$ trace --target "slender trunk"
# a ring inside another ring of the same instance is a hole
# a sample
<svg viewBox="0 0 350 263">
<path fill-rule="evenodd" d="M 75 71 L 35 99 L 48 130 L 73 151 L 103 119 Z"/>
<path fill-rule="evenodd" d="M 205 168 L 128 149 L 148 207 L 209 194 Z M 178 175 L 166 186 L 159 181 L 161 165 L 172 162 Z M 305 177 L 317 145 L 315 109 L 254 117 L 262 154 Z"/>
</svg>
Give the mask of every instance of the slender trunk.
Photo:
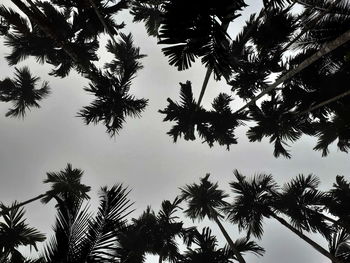
<svg viewBox="0 0 350 263">
<path fill-rule="evenodd" d="M 208 82 L 212 72 L 213 71 L 211 67 L 208 67 L 204 80 L 202 86 L 201 90 L 197 104 L 198 108 L 199 107 L 203 98 Z"/>
<path fill-rule="evenodd" d="M 239 112 L 253 104 L 262 97 L 274 89 L 285 81 L 289 79 L 298 73 L 318 60 L 325 55 L 329 53 L 342 45 L 350 40 L 350 29 L 343 34 L 332 41 L 323 45 L 321 49 L 308 58 L 306 59 L 295 68 L 294 68 L 290 70 L 267 88 L 258 95 L 256 96 L 252 99 L 246 104 L 238 110 L 235 112 Z"/>
<path fill-rule="evenodd" d="M 45 34 L 59 45 L 68 56 L 83 69 L 84 73 L 92 80 L 98 81 L 98 76 L 95 71 L 95 68 L 92 63 L 83 63 L 73 49 L 63 40 L 58 37 L 55 32 L 52 25 L 41 21 L 44 16 L 39 9 L 40 13 L 41 14 L 37 14 L 37 10 L 34 14 L 29 7 L 24 4 L 21 0 L 11 0 L 11 2 L 17 6 L 22 12 L 42 30 Z"/>
<path fill-rule="evenodd" d="M 161 253 L 159 256 L 159 263 L 162 263 L 163 262 L 163 258 Z"/>
<path fill-rule="evenodd" d="M 221 223 L 217 216 L 214 216 L 214 221 L 216 222 L 224 236 L 229 245 L 237 259 L 240 263 L 245 263 L 245 261 L 240 252 L 239 252 L 234 244 L 234 243 L 230 237 Z"/>
<path fill-rule="evenodd" d="M 42 194 L 38 195 L 38 196 L 23 202 L 17 204 L 13 206 L 8 208 L 9 209 L 4 209 L 7 211 L 11 211 L 15 209 L 19 208 L 25 205 L 38 200 L 46 196 L 46 194 Z M 2 216 L 5 211 L 3 210 L 1 211 L 0 212 L 0 216 Z"/>
<path fill-rule="evenodd" d="M 325 101 L 314 106 L 309 108 L 309 109 L 297 114 L 298 115 L 303 115 L 312 112 L 312 111 L 317 109 L 330 103 L 338 100 L 346 96 L 350 95 L 350 90 L 347 91 L 332 98 Z"/>
<path fill-rule="evenodd" d="M 114 43 L 116 46 L 117 44 L 117 43 L 114 37 L 114 36 L 110 30 L 105 22 L 105 21 L 102 15 L 98 9 L 98 8 L 95 3 L 94 0 L 89 0 L 89 1 L 91 4 L 96 14 L 106 31 L 107 32 Z"/>
<path fill-rule="evenodd" d="M 270 213 L 271 217 L 275 219 L 290 230 L 297 235 L 306 242 L 310 245 L 316 250 L 323 255 L 328 258 L 334 263 L 344 263 L 339 259 L 337 258 L 325 249 L 312 240 L 301 232 L 296 229 L 292 226 L 286 221 L 282 218 L 273 213 Z"/>
<path fill-rule="evenodd" d="M 206 89 L 208 84 L 209 79 L 213 70 L 212 67 L 209 66 L 207 69 L 207 70 L 202 86 L 201 90 L 197 104 L 197 108 L 199 108 L 204 95 Z M 230 22 L 225 22 L 223 23 L 222 24 L 222 29 L 226 32 Z"/>
</svg>

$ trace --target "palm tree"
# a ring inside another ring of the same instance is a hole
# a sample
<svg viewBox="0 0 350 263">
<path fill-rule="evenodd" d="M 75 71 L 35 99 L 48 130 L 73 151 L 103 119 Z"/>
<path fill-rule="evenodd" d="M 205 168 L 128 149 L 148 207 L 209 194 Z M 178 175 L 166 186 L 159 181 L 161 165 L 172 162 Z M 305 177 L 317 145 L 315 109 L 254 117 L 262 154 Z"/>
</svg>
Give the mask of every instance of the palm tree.
<svg viewBox="0 0 350 263">
<path fill-rule="evenodd" d="M 274 181 L 271 175 L 261 174 L 255 176 L 250 180 L 248 180 L 235 169 L 234 174 L 237 180 L 230 183 L 231 188 L 236 195 L 233 203 L 225 208 L 229 220 L 233 223 L 237 223 L 240 229 L 246 229 L 249 237 L 252 233 L 255 237 L 261 238 L 263 231 L 262 223 L 264 217 L 268 218 L 272 218 L 276 220 L 291 231 L 297 235 L 320 253 L 334 262 L 340 263 L 343 262 L 341 259 L 337 258 L 330 253 L 290 224 L 284 219 L 278 215 L 279 210 L 274 207 L 274 205 L 278 199 L 277 185 Z"/>
<path fill-rule="evenodd" d="M 159 263 L 163 263 L 163 260 L 167 260 L 171 262 L 176 262 L 180 258 L 180 254 L 178 246 L 176 241 L 176 237 L 183 235 L 183 223 L 177 221 L 178 217 L 174 215 L 179 209 L 179 205 L 181 201 L 179 198 L 174 198 L 176 199 L 172 202 L 168 200 L 162 201 L 161 208 L 157 215 L 157 233 L 155 250 L 159 253 Z"/>
<path fill-rule="evenodd" d="M 333 231 L 332 227 L 327 223 L 330 219 L 323 214 L 324 207 L 323 204 L 327 196 L 326 192 L 322 192 L 317 189 L 320 182 L 318 178 L 312 174 L 305 176 L 302 173 L 283 186 L 274 205 L 275 208 L 282 213 L 288 216 L 291 220 L 291 224 L 300 231 L 304 230 L 308 232 L 317 232 L 322 234 L 325 238 L 329 238 Z"/>
<path fill-rule="evenodd" d="M 209 181 L 209 173 L 205 177 L 200 179 L 200 184 L 195 184 L 187 185 L 183 188 L 181 188 L 181 194 L 180 198 L 187 201 L 188 207 L 184 212 L 189 217 L 194 220 L 195 219 L 201 220 L 207 217 L 211 220 L 214 220 L 219 227 L 229 245 L 237 259 L 241 263 L 245 263 L 245 261 L 232 240 L 221 223 L 219 218 L 222 218 L 218 210 L 224 208 L 228 203 L 222 199 L 229 197 L 222 190 L 218 189 L 218 183 L 213 184 L 213 183 Z"/>
<path fill-rule="evenodd" d="M 40 108 L 40 105 L 37 103 L 49 95 L 50 91 L 49 87 L 48 82 L 43 82 L 40 88 L 37 88 L 37 83 L 41 78 L 32 76 L 30 72 L 28 67 L 24 67 L 20 69 L 15 68 L 15 78 L 11 79 L 7 78 L 0 82 L 0 101 L 9 102 L 11 101 L 15 106 L 7 112 L 5 116 L 18 117 L 24 117 L 27 109 L 34 107 Z"/>
<path fill-rule="evenodd" d="M 349 234 L 350 232 L 350 210 L 347 204 L 350 199 L 350 183 L 342 176 L 336 176 L 336 183 L 333 184 L 333 188 L 327 192 L 327 198 L 324 199 L 324 205 L 328 212 L 339 219 L 332 223 L 342 226 Z"/>
<path fill-rule="evenodd" d="M 237 143 L 234 132 L 237 127 L 243 124 L 242 120 L 247 120 L 247 117 L 245 113 L 233 114 L 229 106 L 232 99 L 230 96 L 224 93 L 220 93 L 214 100 L 212 104 L 212 111 L 207 111 L 194 100 L 193 96 L 191 83 L 188 81 L 184 84 L 180 83 L 181 87 L 180 94 L 181 103 L 177 103 L 168 98 L 168 106 L 163 110 L 159 110 L 159 112 L 167 116 L 162 121 L 174 121 L 178 122 L 166 133 L 173 137 L 174 142 L 183 135 L 185 140 L 195 140 L 195 129 L 197 129 L 198 134 L 211 148 L 216 141 L 220 145 L 226 145 L 227 149 L 229 149 L 230 145 Z"/>
<path fill-rule="evenodd" d="M 125 217 L 131 213 L 130 208 L 132 204 L 127 197 L 129 191 L 120 184 L 116 184 L 110 188 L 105 187 L 101 188 L 100 195 L 100 204 L 96 216 L 93 216 L 88 210 L 88 206 L 82 207 L 83 197 L 75 195 L 66 195 L 64 200 L 60 199 L 56 207 L 58 212 L 55 226 L 54 227 L 55 234 L 50 243 L 46 246 L 44 254 L 45 262 L 70 262 L 74 263 L 83 262 L 114 262 L 118 258 L 117 249 L 119 246 L 117 237 L 121 232 L 125 226 L 126 221 Z"/>
<path fill-rule="evenodd" d="M 4 206 L 6 205 L 1 204 L 2 211 L 6 211 L 2 215 L 2 219 L 0 223 L 0 262 L 24 262 L 25 260 L 24 256 L 19 252 L 18 248 L 21 246 L 25 246 L 34 247 L 37 251 L 37 243 L 41 242 L 45 240 L 45 236 L 36 229 L 28 226 L 24 218 L 24 209 L 16 206 L 16 202 L 9 207 Z"/>
<path fill-rule="evenodd" d="M 233 259 L 237 260 L 233 252 L 227 247 L 217 249 L 217 241 L 216 237 L 211 235 L 211 231 L 208 227 L 203 229 L 201 234 L 196 228 L 192 233 L 187 245 L 188 249 L 181 258 L 179 262 L 182 263 L 197 263 L 201 262 L 216 263 L 229 263 Z M 249 252 L 255 253 L 257 255 L 263 255 L 264 250 L 253 242 L 246 239 L 240 239 L 235 242 L 236 246 L 240 252 L 240 253 Z M 194 243 L 198 248 L 193 249 L 189 247 Z"/>
<path fill-rule="evenodd" d="M 99 72 L 97 81 L 93 80 L 89 86 L 85 90 L 93 94 L 96 98 L 90 105 L 85 107 L 79 112 L 78 116 L 83 118 L 86 124 L 103 122 L 107 129 L 107 133 L 113 136 L 120 130 L 127 116 L 135 117 L 139 117 L 147 105 L 148 100 L 144 99 L 138 99 L 129 93 L 132 79 L 135 77 L 138 70 L 142 69 L 142 65 L 138 60 L 146 56 L 140 53 L 140 49 L 133 46 L 133 39 L 131 34 L 120 34 L 121 40 L 116 44 L 109 41 L 107 45 L 107 50 L 113 54 L 115 59 L 109 63 L 106 63 L 105 68 L 107 69 L 104 73 Z"/>
<path fill-rule="evenodd" d="M 273 153 L 275 157 L 279 157 L 281 155 L 287 158 L 292 158 L 289 152 L 284 146 L 288 146 L 287 141 L 293 142 L 299 139 L 304 133 L 312 136 L 314 132 L 311 124 L 311 120 L 307 115 L 295 118 L 294 113 L 290 111 L 288 105 L 286 106 L 284 102 L 277 99 L 270 99 L 272 100 L 262 102 L 260 108 L 255 105 L 251 106 L 249 114 L 252 119 L 256 121 L 256 125 L 250 128 L 247 132 L 247 136 L 251 142 L 260 141 L 265 137 L 270 137 L 270 143 L 274 143 L 274 151 Z"/>
<path fill-rule="evenodd" d="M 126 227 L 122 233 L 118 238 L 120 246 L 118 249 L 120 256 L 123 262 L 144 262 L 146 253 L 159 255 L 159 261 L 160 263 L 164 260 L 168 260 L 175 263 L 180 257 L 180 253 L 175 238 L 183 235 L 184 231 L 182 222 L 177 222 L 177 218 L 174 214 L 179 208 L 180 199 L 176 198 L 173 202 L 166 200 L 162 202 L 160 211 L 156 214 L 149 206 L 137 219 L 132 219 L 132 224 Z"/>
<path fill-rule="evenodd" d="M 51 184 L 51 189 L 46 192 L 26 201 L 16 204 L 9 210 L 16 209 L 30 203 L 35 201 L 40 200 L 44 203 L 48 203 L 50 200 L 55 199 L 59 203 L 64 203 L 64 200 L 69 197 L 73 198 L 89 199 L 89 196 L 86 194 L 90 191 L 90 187 L 85 185 L 81 183 L 81 178 L 83 174 L 83 171 L 79 169 L 73 169 L 71 164 L 67 164 L 67 167 L 63 170 L 59 172 L 47 172 L 47 179 L 44 180 L 44 184 L 45 183 Z M 0 215 L 7 211 L 2 208 Z"/>
</svg>

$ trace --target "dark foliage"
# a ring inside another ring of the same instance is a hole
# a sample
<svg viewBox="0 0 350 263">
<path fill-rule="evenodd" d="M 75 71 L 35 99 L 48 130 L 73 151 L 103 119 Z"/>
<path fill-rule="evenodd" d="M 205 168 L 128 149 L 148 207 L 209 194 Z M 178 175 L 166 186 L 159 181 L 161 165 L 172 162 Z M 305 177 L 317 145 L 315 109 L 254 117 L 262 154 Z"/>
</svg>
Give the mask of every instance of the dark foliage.
<svg viewBox="0 0 350 263">
<path fill-rule="evenodd" d="M 32 76 L 28 67 L 24 67 L 20 69 L 15 68 L 16 73 L 14 79 L 6 78 L 0 82 L 0 101 L 7 102 L 12 102 L 13 106 L 6 114 L 6 116 L 15 117 L 22 117 L 22 118 L 26 115 L 26 111 L 34 107 L 41 108 L 38 102 L 45 98 L 49 95 L 50 91 L 49 87 L 48 82 L 44 81 L 39 89 L 37 86 L 37 82 L 41 79 L 38 77 Z"/>
</svg>

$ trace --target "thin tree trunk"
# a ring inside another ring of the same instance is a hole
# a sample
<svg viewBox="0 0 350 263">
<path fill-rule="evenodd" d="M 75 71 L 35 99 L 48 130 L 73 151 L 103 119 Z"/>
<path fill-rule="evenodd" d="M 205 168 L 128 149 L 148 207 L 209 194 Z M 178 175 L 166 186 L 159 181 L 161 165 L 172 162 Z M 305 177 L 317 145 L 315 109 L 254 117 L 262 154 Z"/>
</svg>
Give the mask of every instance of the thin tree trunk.
<svg viewBox="0 0 350 263">
<path fill-rule="evenodd" d="M 8 208 L 9 209 L 4 209 L 7 211 L 5 212 L 10 211 L 11 211 L 15 209 L 19 208 L 25 205 L 38 200 L 46 196 L 46 194 L 42 194 L 38 195 L 38 196 L 23 202 L 17 204 L 13 206 Z M 1 211 L 0 212 L 0 216 L 2 216 L 5 211 L 3 210 Z"/>
<path fill-rule="evenodd" d="M 310 245 L 316 250 L 323 255 L 328 258 L 334 263 L 345 263 L 331 254 L 325 249 L 312 240 L 301 232 L 296 229 L 292 226 L 286 221 L 282 218 L 273 213 L 270 213 L 271 217 L 275 219 L 290 230 L 297 235 L 306 242 Z"/>
<path fill-rule="evenodd" d="M 238 110 L 237 109 L 236 113 L 239 112 L 253 104 L 262 97 L 274 89 L 285 81 L 289 79 L 298 73 L 318 60 L 325 55 L 329 53 L 342 45 L 350 40 L 350 29 L 343 34 L 332 41 L 323 45 L 321 49 L 308 58 L 306 59 L 295 68 L 294 68 L 290 70 L 267 88 L 258 95 L 256 96 L 252 99 L 246 104 Z"/>
<path fill-rule="evenodd" d="M 214 216 L 214 221 L 216 222 L 224 236 L 230 247 L 237 258 L 237 260 L 241 263 L 245 263 L 245 261 L 240 252 L 239 252 L 234 244 L 234 243 L 230 237 L 221 223 L 217 216 Z"/>
<path fill-rule="evenodd" d="M 95 3 L 94 0 L 89 0 L 89 1 L 91 4 L 95 12 L 103 26 L 107 32 L 114 43 L 116 46 L 117 44 L 117 43 L 115 39 L 113 34 L 112 33 L 109 29 L 102 15 L 98 9 L 98 8 Z"/>
<path fill-rule="evenodd" d="M 207 69 L 207 70 L 202 86 L 201 90 L 197 104 L 197 108 L 199 108 L 204 95 L 206 89 L 208 84 L 209 79 L 213 70 L 212 67 L 209 66 Z M 226 22 L 222 24 L 222 29 L 226 32 L 230 22 Z"/>
<path fill-rule="evenodd" d="M 162 263 L 163 262 L 163 258 L 161 253 L 159 256 L 159 263 Z"/>
<path fill-rule="evenodd" d="M 325 101 L 314 106 L 309 108 L 309 109 L 297 114 L 299 117 L 299 115 L 303 115 L 312 112 L 314 110 L 315 110 L 332 102 L 339 100 L 339 99 L 344 97 L 350 95 L 350 90 L 347 91 L 332 98 Z"/>
</svg>

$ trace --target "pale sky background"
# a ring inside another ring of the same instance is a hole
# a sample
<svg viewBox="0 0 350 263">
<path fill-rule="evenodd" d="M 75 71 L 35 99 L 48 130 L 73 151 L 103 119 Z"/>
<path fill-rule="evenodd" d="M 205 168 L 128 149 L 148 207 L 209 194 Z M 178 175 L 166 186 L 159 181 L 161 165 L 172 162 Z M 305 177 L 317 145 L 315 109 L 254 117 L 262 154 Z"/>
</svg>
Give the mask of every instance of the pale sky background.
<svg viewBox="0 0 350 263">
<path fill-rule="evenodd" d="M 239 143 L 232 146 L 230 151 L 216 145 L 211 149 L 199 140 L 190 142 L 180 139 L 175 145 L 166 133 L 173 124 L 161 122 L 164 116 L 156 111 L 166 106 L 168 97 L 178 101 L 179 93 L 179 82 L 191 81 L 195 96 L 198 97 L 206 69 L 199 63 L 186 72 L 180 72 L 168 65 L 167 60 L 161 53 L 161 46 L 157 46 L 156 39 L 147 36 L 143 24 L 132 24 L 130 15 L 123 13 L 116 18 L 117 22 L 125 21 L 127 25 L 123 32 L 133 32 L 135 44 L 141 47 L 141 51 L 149 56 L 142 60 L 144 66 L 133 83 L 131 92 L 137 96 L 149 99 L 149 104 L 141 119 L 128 119 L 119 135 L 111 139 L 105 132 L 105 126 L 85 126 L 80 118 L 75 117 L 77 112 L 93 99 L 82 89 L 87 85 L 87 81 L 72 71 L 66 79 L 55 78 L 46 74 L 50 71 L 51 65 L 39 65 L 32 59 L 25 60 L 16 67 L 29 66 L 32 73 L 49 82 L 53 93 L 47 99 L 41 102 L 42 109 L 33 109 L 24 120 L 4 117 L 10 104 L 0 103 L 0 201 L 6 203 L 16 200 L 23 201 L 46 191 L 48 187 L 42 183 L 47 171 L 58 171 L 64 168 L 68 162 L 84 171 L 83 183 L 92 186 L 91 197 L 92 210 L 98 202 L 97 193 L 100 186 L 109 186 L 119 182 L 131 188 L 130 199 L 135 202 L 133 217 L 137 217 L 149 204 L 157 211 L 162 200 L 168 199 L 173 200 L 179 193 L 179 187 L 195 182 L 209 172 L 213 181 L 218 181 L 221 188 L 229 192 L 228 182 L 233 180 L 232 170 L 237 169 L 246 175 L 262 172 L 272 174 L 280 184 L 302 173 L 307 174 L 312 173 L 320 177 L 322 184 L 320 189 L 327 189 L 333 184 L 336 175 L 345 175 L 348 179 L 350 164 L 348 155 L 337 151 L 335 146 L 331 146 L 331 154 L 323 159 L 320 152 L 313 151 L 316 139 L 305 136 L 291 147 L 292 159 L 274 158 L 272 154 L 274 147 L 265 140 L 261 143 L 250 143 L 245 135 L 247 127 L 239 128 L 236 132 Z M 299 262 L 322 263 L 329 261 L 293 234 L 272 220 L 265 220 L 265 233 L 259 244 L 267 250 L 264 257 L 247 256 L 247 262 L 272 263 L 278 262 L 291 263 Z M 37 228 L 49 237 L 53 234 L 51 228 L 54 223 L 55 211 L 52 204 L 46 205 L 37 202 L 26 206 L 26 214 L 29 224 Z M 202 104 L 209 107 L 214 97 L 220 92 L 230 92 L 230 88 L 223 82 L 218 83 L 211 79 Z M 9 67 L 4 57 L 9 51 L 0 41 L 0 79 L 13 76 L 14 68 Z M 228 31 L 234 35 L 248 16 L 244 16 L 232 23 Z M 238 234 L 237 227 L 226 222 L 225 226 L 233 239 L 244 236 L 244 233 Z M 200 226 L 210 226 L 223 246 L 224 240 L 218 228 L 210 222 L 204 221 Z M 111 56 L 101 52 L 101 65 Z M 261 6 L 256 4 L 248 9 L 248 13 L 258 10 Z M 312 237 L 326 247 L 326 243 L 318 235 Z M 147 263 L 159 262 L 157 257 L 148 257 Z M 234 101 L 231 106 L 238 109 L 240 104 Z M 6 6 L 10 6 L 9 0 L 0 0 Z M 191 220 L 185 219 L 186 226 L 192 225 Z M 255 1 L 247 1 L 249 5 Z"/>
</svg>

